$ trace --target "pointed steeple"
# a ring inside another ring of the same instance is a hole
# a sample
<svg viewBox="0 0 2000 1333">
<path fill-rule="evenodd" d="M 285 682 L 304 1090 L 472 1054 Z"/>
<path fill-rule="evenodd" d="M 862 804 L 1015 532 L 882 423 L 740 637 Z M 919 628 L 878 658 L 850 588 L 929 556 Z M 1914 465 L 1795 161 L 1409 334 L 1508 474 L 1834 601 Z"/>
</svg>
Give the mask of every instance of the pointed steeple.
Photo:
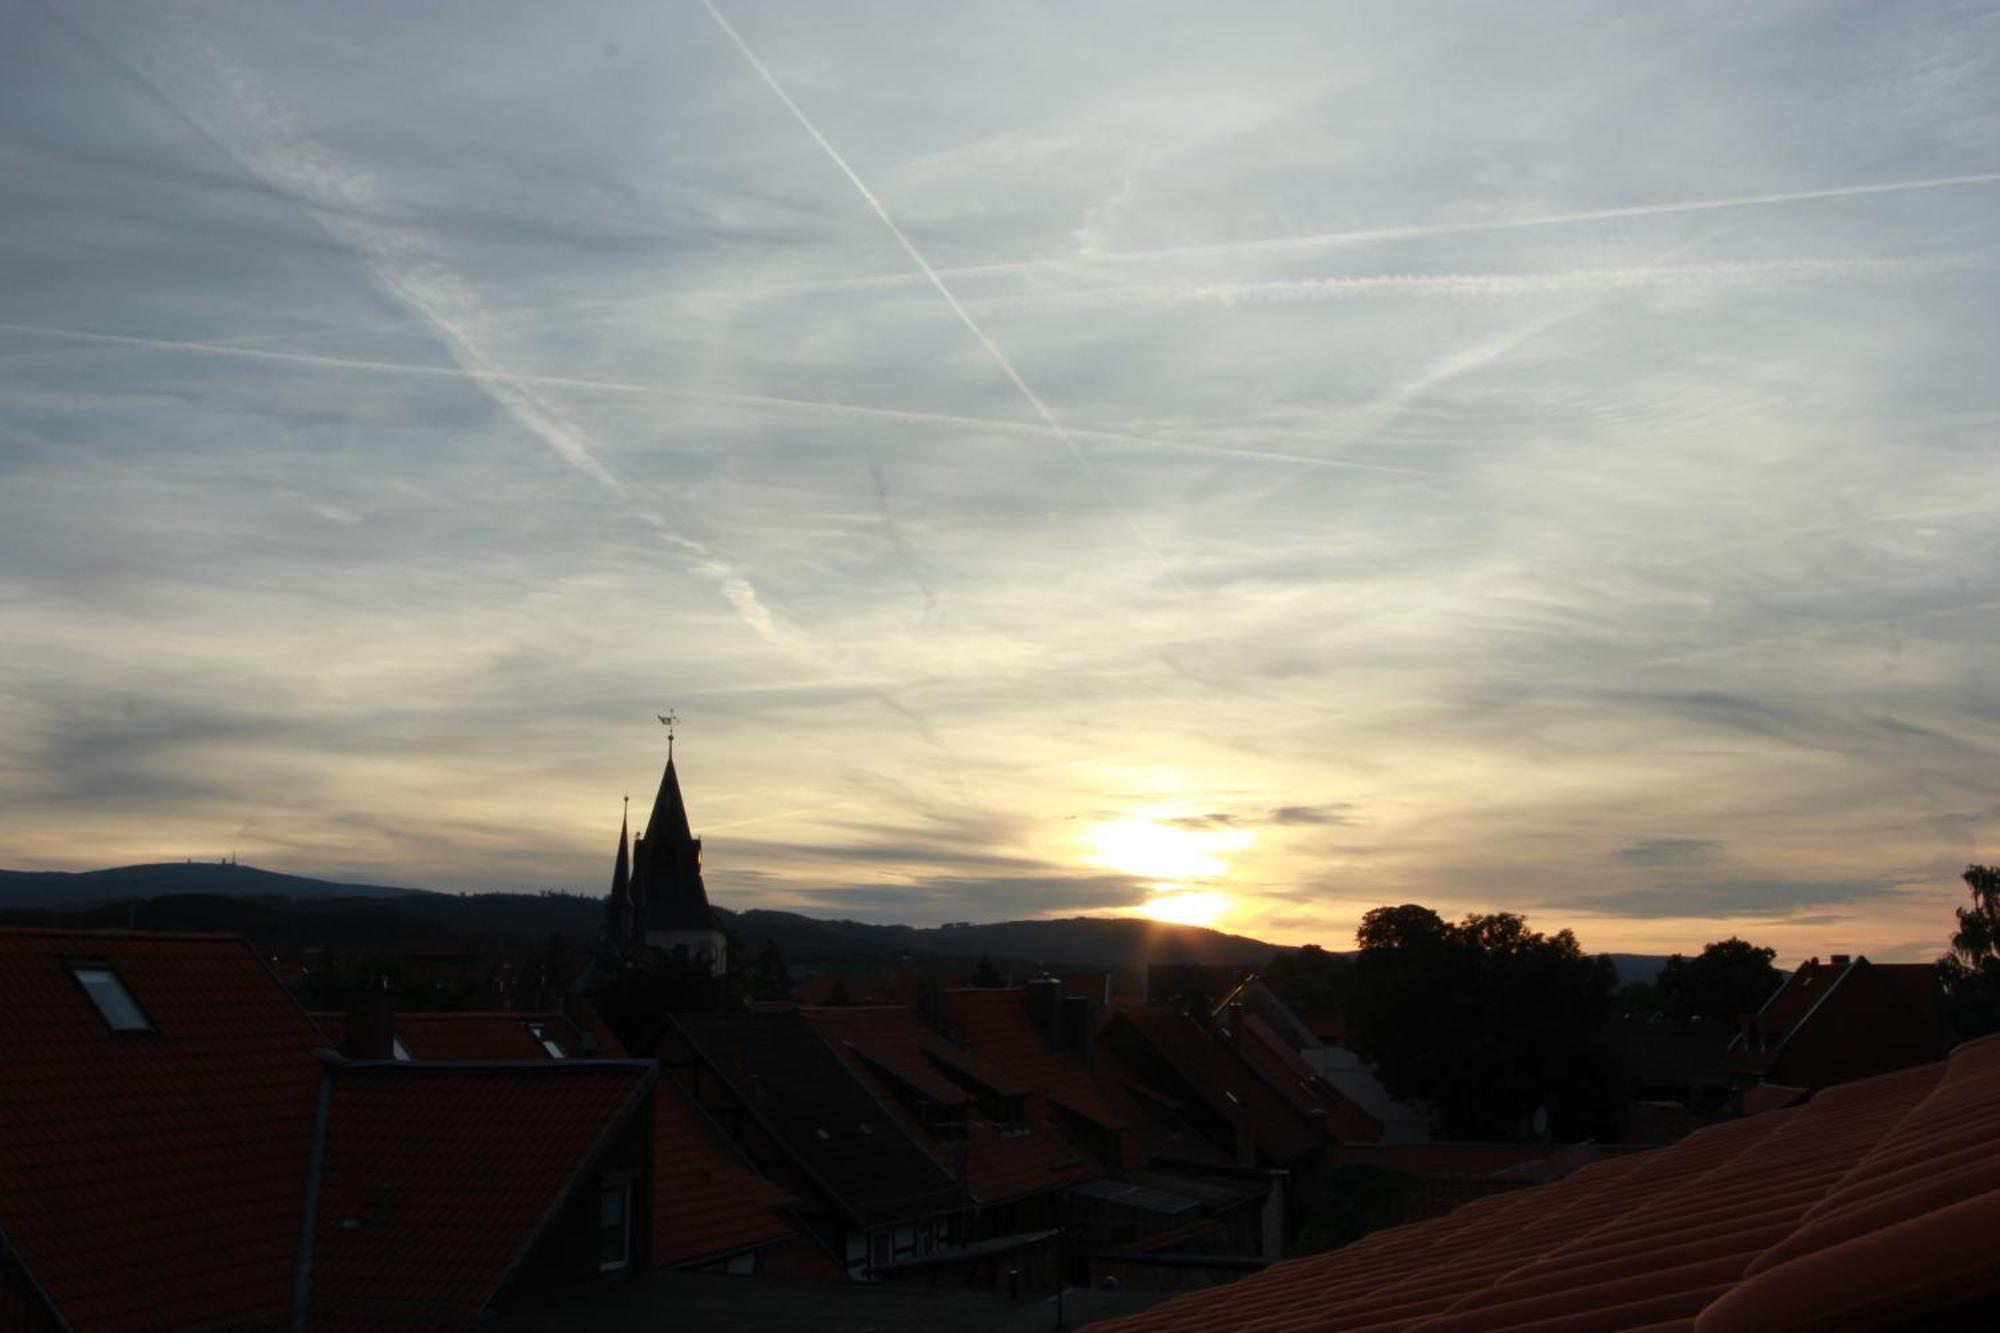
<svg viewBox="0 0 2000 1333">
<path fill-rule="evenodd" d="M 629 900 L 630 865 L 628 848 L 629 840 L 629 796 L 626 800 L 624 813 L 621 819 L 621 827 L 615 862 L 612 891 L 615 898 Z"/>
<path fill-rule="evenodd" d="M 651 846 L 663 846 L 667 842 L 692 842 L 691 828 L 680 789 L 671 747 L 670 737 L 670 753 L 644 835 L 645 842 Z"/>
<path fill-rule="evenodd" d="M 693 836 L 672 753 L 670 731 L 670 753 L 643 836 L 636 845 L 633 875 L 634 901 L 648 931 L 713 931 L 717 929 L 702 881 L 701 841 Z"/>
</svg>

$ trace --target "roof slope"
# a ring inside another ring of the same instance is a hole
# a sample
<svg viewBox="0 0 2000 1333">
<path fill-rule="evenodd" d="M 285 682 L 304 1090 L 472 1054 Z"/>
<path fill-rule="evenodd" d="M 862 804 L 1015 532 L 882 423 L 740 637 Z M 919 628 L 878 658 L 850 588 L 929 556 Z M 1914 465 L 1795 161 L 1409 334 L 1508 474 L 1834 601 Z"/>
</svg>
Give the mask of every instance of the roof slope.
<svg viewBox="0 0 2000 1333">
<path fill-rule="evenodd" d="M 913 1012 L 898 1008 L 805 1010 L 805 1017 L 849 1064 L 874 1095 L 944 1170 L 953 1170 L 953 1145 L 944 1137 L 934 1137 L 913 1103 L 948 1114 L 965 1135 L 965 1183 L 979 1203 L 996 1203 L 1051 1190 L 1100 1175 L 1097 1165 L 1056 1130 L 1041 1099 L 1012 1077 L 962 1048 L 954 1047 Z M 1023 1125 L 1010 1131 L 980 1112 L 979 1100 L 942 1071 L 946 1069 L 994 1096 L 1021 1100 Z"/>
<path fill-rule="evenodd" d="M 748 1015 L 682 1014 L 671 1020 L 740 1101 L 840 1208 L 864 1225 L 955 1211 L 967 1205 L 965 1192 L 887 1112 L 842 1059 L 796 1010 Z"/>
<path fill-rule="evenodd" d="M 1991 1127 L 2000 1119 L 2000 1036 L 1961 1046 L 1949 1060 L 1830 1089 L 1809 1103 L 1699 1131 L 1676 1145 L 1589 1166 L 1557 1183 L 1482 1199 L 1437 1220 L 1381 1231 L 1340 1250 L 1275 1266 L 1242 1282 L 1181 1297 L 1106 1330 L 1421 1330 L 1642 1328 L 1719 1333 L 1816 1328 L 1868 1328 L 1953 1311 L 2000 1296 L 2000 1256 L 1989 1240 L 2000 1220 L 2000 1162 L 1990 1152 Z"/>
<path fill-rule="evenodd" d="M 462 1328 L 483 1308 L 600 1147 L 638 1104 L 656 1075 L 650 1062 L 545 1062 L 539 1065 L 437 1066 L 398 1062 L 344 1064 L 334 1067 L 310 1272 L 314 1319 L 371 1325 L 413 1323 Z"/>
<path fill-rule="evenodd" d="M 1105 1043 L 1108 1047 L 1121 1029 L 1136 1034 L 1181 1081 L 1188 1098 L 1206 1104 L 1218 1121 L 1232 1125 L 1240 1121 L 1251 1130 L 1259 1150 L 1275 1161 L 1293 1161 L 1311 1154 L 1323 1141 L 1323 1136 L 1312 1129 L 1303 1116 L 1219 1036 L 1201 1026 L 1192 1016 L 1175 1010 L 1150 1008 L 1120 1011 L 1106 1026 Z"/>
<path fill-rule="evenodd" d="M 656 1265 L 673 1266 L 726 1256 L 784 1239 L 792 1234 L 792 1227 L 773 1210 L 798 1206 L 793 1196 L 740 1161 L 719 1132 L 682 1089 L 666 1078 L 657 1085 L 654 1101 L 654 1222 L 651 1256 Z"/>
<path fill-rule="evenodd" d="M 0 931 L 0 1146 L 0 1230 L 75 1329 L 181 1327 L 289 1310 L 320 1066 L 313 1053 L 320 1035 L 244 941 L 233 937 L 116 932 Z M 155 1025 L 155 1033 L 113 1034 L 63 963 L 66 957 L 107 963 Z"/>
<path fill-rule="evenodd" d="M 626 1050 L 594 1014 L 581 1026 L 559 1011 L 523 1011 L 501 1012 L 401 1012 L 395 1018 L 395 1035 L 413 1060 L 442 1061 L 543 1060 L 553 1058 L 531 1030 L 533 1024 L 569 1058 L 627 1058 Z M 347 1015 L 337 1012 L 313 1012 L 312 1017 L 335 1048 L 344 1047 Z M 596 1042 L 594 1052 L 584 1038 L 586 1033 Z"/>
</svg>

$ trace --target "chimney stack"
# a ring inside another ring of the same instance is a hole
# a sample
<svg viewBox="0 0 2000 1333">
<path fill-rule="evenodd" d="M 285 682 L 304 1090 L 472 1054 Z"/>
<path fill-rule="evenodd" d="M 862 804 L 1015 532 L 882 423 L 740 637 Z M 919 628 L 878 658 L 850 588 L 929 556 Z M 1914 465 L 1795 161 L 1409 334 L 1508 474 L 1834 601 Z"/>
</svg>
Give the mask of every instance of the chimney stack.
<svg viewBox="0 0 2000 1333">
<path fill-rule="evenodd" d="M 1052 1047 L 1059 1049 L 1064 1048 L 1063 1029 L 1063 1005 L 1062 984 L 1057 978 L 1045 975 L 1032 978 L 1025 984 L 1026 1001 L 1031 1019 Z"/>
<path fill-rule="evenodd" d="M 1062 1026 L 1067 1048 L 1087 1066 L 1093 1064 L 1095 1026 L 1095 1000 L 1089 996 L 1066 996 L 1061 999 L 1062 1015 Z"/>
<path fill-rule="evenodd" d="M 396 1007 L 395 996 L 385 975 L 367 977 L 348 1009 L 343 1054 L 354 1060 L 389 1060 L 394 1054 Z"/>
<path fill-rule="evenodd" d="M 1830 960 L 1832 966 L 1836 968 L 1845 968 L 1850 965 L 1851 960 L 1850 955 L 1844 954 L 1833 954 Z"/>
</svg>

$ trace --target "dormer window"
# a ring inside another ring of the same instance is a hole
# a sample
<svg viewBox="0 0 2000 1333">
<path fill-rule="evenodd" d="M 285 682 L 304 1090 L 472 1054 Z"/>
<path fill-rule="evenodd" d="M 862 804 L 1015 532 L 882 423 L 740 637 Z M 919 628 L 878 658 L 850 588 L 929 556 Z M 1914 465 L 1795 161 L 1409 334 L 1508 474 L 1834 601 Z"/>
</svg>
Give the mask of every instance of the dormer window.
<svg viewBox="0 0 2000 1333">
<path fill-rule="evenodd" d="M 68 965 L 72 975 L 91 1001 L 108 1027 L 114 1032 L 151 1032 L 154 1026 L 108 963 L 78 962 Z"/>
</svg>

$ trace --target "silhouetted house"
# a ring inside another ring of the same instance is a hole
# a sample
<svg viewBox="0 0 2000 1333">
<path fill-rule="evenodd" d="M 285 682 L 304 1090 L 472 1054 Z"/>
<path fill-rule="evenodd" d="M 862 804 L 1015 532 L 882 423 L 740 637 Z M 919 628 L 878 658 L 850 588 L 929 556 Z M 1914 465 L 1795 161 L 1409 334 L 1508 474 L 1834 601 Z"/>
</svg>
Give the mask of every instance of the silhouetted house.
<svg viewBox="0 0 2000 1333">
<path fill-rule="evenodd" d="M 741 1015 L 685 1013 L 674 1016 L 658 1047 L 661 1064 L 758 1173 L 800 1201 L 797 1219 L 852 1278 L 890 1276 L 898 1264 L 968 1247 L 973 1201 L 963 1184 L 863 1085 L 846 1062 L 796 1009 Z"/>
<path fill-rule="evenodd" d="M 716 976 L 727 970 L 726 939 L 711 909 L 702 879 L 701 840 L 694 838 L 680 788 L 670 740 L 668 759 L 644 833 L 633 842 L 628 856 L 623 823 L 614 867 L 610 911 L 611 930 L 624 932 L 622 942 L 706 959 Z"/>
<path fill-rule="evenodd" d="M 1344 1248 L 1277 1265 L 1237 1283 L 1172 1299 L 1135 1318 L 1093 1325 L 1104 1333 L 1255 1329 L 1264 1333 L 1356 1329 L 1460 1333 L 1505 1329 L 1643 1329 L 1664 1333 L 1784 1333 L 1791 1330 L 1992 1328 L 2000 1321 L 2000 1177 L 1990 1142 L 2000 1115 L 2000 1036 L 1962 1045 L 1946 1060 L 1829 1088 L 1807 1103 L 1702 1129 L 1674 1145 L 1588 1164 L 1557 1182 L 1484 1198 L 1434 1220 L 1380 1230 Z"/>
<path fill-rule="evenodd" d="M 1931 964 L 1874 964 L 1865 958 L 1834 955 L 1827 964 L 1810 958 L 1785 981 L 1757 1014 L 1748 1018 L 1727 1050 L 1727 1070 L 1738 1078 L 1812 1090 L 1939 1059 L 1947 1046 L 1938 1010 L 1941 989 Z"/>
<path fill-rule="evenodd" d="M 505 1294 L 594 1284 L 645 1262 L 651 1062 L 554 1058 L 436 1063 L 395 1059 L 393 1006 L 386 988 L 362 996 L 344 1023 L 346 1044 L 382 1058 L 340 1055 L 244 942 L 231 937 L 118 932 L 0 930 L 0 1070 L 0 1311 L 29 1310 L 40 1324 L 79 1329 L 259 1327 L 465 1327 Z"/>
</svg>

